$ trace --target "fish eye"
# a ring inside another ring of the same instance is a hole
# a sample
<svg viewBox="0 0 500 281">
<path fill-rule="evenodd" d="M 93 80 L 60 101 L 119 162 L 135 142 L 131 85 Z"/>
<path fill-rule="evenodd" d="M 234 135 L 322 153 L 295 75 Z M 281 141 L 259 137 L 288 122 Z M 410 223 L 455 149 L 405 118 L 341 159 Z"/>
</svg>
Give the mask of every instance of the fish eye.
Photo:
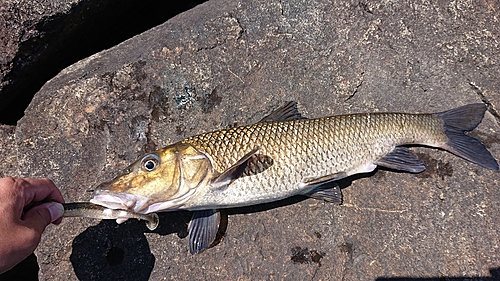
<svg viewBox="0 0 500 281">
<path fill-rule="evenodd" d="M 153 170 L 155 168 L 156 164 L 155 162 L 157 162 L 152 160 L 147 160 L 144 164 L 145 169 L 147 169 L 149 171 Z"/>
<path fill-rule="evenodd" d="M 144 170 L 150 172 L 156 169 L 160 162 L 159 158 L 154 154 L 148 154 L 150 155 L 146 155 L 141 161 L 141 165 Z"/>
</svg>

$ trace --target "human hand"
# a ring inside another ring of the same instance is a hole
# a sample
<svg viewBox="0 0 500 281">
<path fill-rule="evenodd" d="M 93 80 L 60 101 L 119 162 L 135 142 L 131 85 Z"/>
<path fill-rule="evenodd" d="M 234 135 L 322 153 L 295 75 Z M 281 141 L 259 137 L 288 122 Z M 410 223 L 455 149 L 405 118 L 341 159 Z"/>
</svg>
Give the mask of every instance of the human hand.
<svg viewBox="0 0 500 281">
<path fill-rule="evenodd" d="M 20 262 L 33 252 L 38 245 L 45 227 L 51 223 L 59 224 L 65 208 L 60 204 L 65 202 L 60 192 L 51 180 L 47 179 L 23 178 L 0 178 L 0 274 L 10 269 Z"/>
</svg>

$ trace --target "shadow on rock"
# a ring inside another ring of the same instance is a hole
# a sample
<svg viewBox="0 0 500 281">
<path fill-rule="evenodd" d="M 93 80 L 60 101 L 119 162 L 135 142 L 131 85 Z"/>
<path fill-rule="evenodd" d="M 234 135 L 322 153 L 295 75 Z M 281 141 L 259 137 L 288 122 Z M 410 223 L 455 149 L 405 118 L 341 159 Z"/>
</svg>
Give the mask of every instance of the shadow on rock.
<svg viewBox="0 0 500 281">
<path fill-rule="evenodd" d="M 148 280 L 154 266 L 155 259 L 151 252 L 144 233 L 146 229 L 143 222 L 135 221 L 128 221 L 122 225 L 117 225 L 115 221 L 110 220 L 106 220 L 93 227 L 90 227 L 75 238 L 72 245 L 73 250 L 70 257 L 75 273 L 79 280 Z"/>
<path fill-rule="evenodd" d="M 173 212 L 168 212 L 158 213 L 160 222 L 157 229 L 152 232 L 162 235 L 168 235 L 174 233 L 176 233 L 179 238 L 183 238 L 187 237 L 188 233 L 187 227 L 191 217 L 192 213 L 188 211 L 177 211 Z"/>
<path fill-rule="evenodd" d="M 445 276 L 437 277 L 423 278 L 401 277 L 381 277 L 376 279 L 376 281 L 440 281 L 444 280 L 455 281 L 489 281 L 500 280 L 500 268 L 491 268 L 490 271 L 491 277 L 474 277 L 470 276 L 464 277 L 443 277 Z"/>
<path fill-rule="evenodd" d="M 119 225 L 113 220 L 103 220 L 97 225 L 87 229 L 75 238 L 72 244 L 73 249 L 70 257 L 75 273 L 79 280 L 149 280 L 150 275 L 155 263 L 155 258 L 151 252 L 149 245 L 144 233 L 151 232 L 146 227 L 143 221 L 131 220 Z M 179 237 L 183 238 L 187 236 L 187 225 L 191 216 L 190 212 L 159 213 L 160 222 L 159 227 L 152 232 L 162 235 L 166 235 L 176 233 Z"/>
</svg>

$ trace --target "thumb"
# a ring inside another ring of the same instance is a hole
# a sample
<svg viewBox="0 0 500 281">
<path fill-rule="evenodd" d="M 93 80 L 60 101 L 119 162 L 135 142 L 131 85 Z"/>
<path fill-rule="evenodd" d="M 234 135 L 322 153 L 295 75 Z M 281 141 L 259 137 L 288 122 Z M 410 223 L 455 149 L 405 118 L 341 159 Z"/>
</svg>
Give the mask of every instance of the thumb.
<svg viewBox="0 0 500 281">
<path fill-rule="evenodd" d="M 27 211 L 24 216 L 23 219 L 26 223 L 33 227 L 41 233 L 45 228 L 49 224 L 53 222 L 62 216 L 64 212 L 64 208 L 62 204 L 55 202 L 47 202 L 34 207 Z"/>
</svg>

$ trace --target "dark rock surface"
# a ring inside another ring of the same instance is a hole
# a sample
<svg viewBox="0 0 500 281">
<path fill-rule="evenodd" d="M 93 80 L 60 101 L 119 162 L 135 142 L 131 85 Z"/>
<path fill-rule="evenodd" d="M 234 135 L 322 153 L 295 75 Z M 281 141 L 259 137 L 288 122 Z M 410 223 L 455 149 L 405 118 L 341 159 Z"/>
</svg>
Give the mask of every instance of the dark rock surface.
<svg viewBox="0 0 500 281">
<path fill-rule="evenodd" d="M 78 17 L 69 24 L 64 25 L 58 24 L 51 24 L 55 18 L 68 16 L 72 12 L 72 8 L 85 1 L 74 0 L 70 1 L 60 1 L 56 0 L 44 1 L 4 1 L 0 2 L 0 115 L 1 123 L 15 124 L 15 120 L 20 119 L 19 109 L 25 108 L 33 96 L 27 93 L 36 92 L 45 82 L 56 74 L 50 66 L 64 62 L 64 57 L 60 47 L 66 38 L 82 21 Z M 50 59 L 50 53 L 59 53 L 59 57 Z"/>
<path fill-rule="evenodd" d="M 93 0 L 89 1 L 75 0 L 66 1 L 56 0 L 32 1 L 12 0 L 14 1 L 0 1 L 0 123 L 14 125 L 23 114 L 23 110 L 27 107 L 34 94 L 42 87 L 45 82 L 55 76 L 59 71 L 75 62 L 107 48 L 111 47 L 129 38 L 163 22 L 184 10 L 204 1 L 200 0 L 178 0 L 174 1 L 152 0 Z"/>
<path fill-rule="evenodd" d="M 96 54 L 69 67 L 44 85 L 34 98 L 16 130 L 17 160 L 15 164 L 21 176 L 49 176 L 59 186 L 68 202 L 90 199 L 92 187 L 116 174 L 143 153 L 197 133 L 256 121 L 286 101 L 295 100 L 306 117 L 314 117 L 352 112 L 383 111 L 435 112 L 474 102 L 485 102 L 491 105 L 482 124 L 473 134 L 484 142 L 496 158 L 500 160 L 500 100 L 498 75 L 500 68 L 498 2 L 440 1 L 436 3 L 407 2 L 349 1 L 334 3 L 327 1 L 235 1 L 213 0 L 201 5 L 115 47 Z M 113 222 L 84 219 L 65 219 L 61 225 L 49 227 L 37 252 L 41 279 L 51 280 L 368 280 L 397 278 L 490 277 L 500 266 L 500 196 L 498 172 L 488 171 L 445 152 L 424 148 L 415 148 L 429 169 L 418 175 L 382 170 L 342 182 L 345 204 L 338 206 L 311 199 L 295 198 L 273 204 L 229 210 L 229 223 L 224 240 L 214 248 L 193 256 L 188 253 L 186 231 L 189 212 L 162 213 L 160 228 L 148 232 L 142 222 L 131 221 L 119 226 Z M 292 261 L 298 248 L 321 254 L 321 261 L 300 263 Z"/>
</svg>

